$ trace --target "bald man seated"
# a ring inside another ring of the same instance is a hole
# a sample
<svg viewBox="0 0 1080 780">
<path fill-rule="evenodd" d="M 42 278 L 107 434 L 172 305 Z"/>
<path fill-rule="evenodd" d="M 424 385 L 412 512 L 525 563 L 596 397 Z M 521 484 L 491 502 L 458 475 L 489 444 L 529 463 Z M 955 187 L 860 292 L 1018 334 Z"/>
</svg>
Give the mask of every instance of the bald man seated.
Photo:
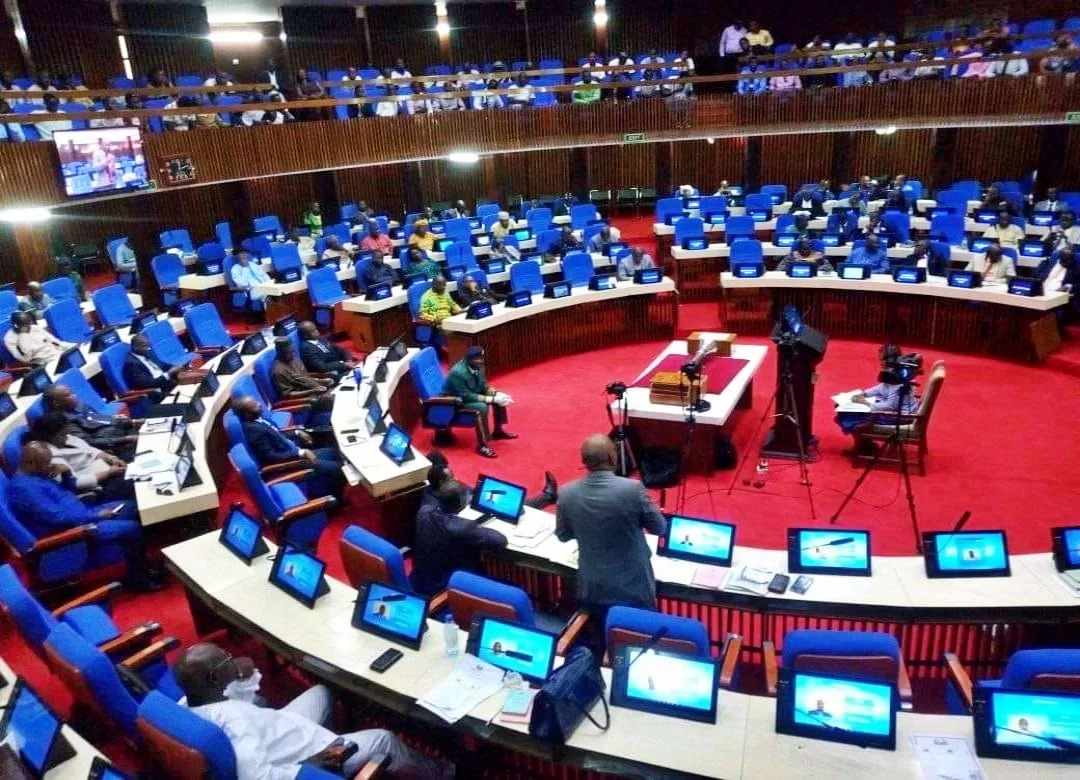
<svg viewBox="0 0 1080 780">
<path fill-rule="evenodd" d="M 75 393 L 67 386 L 54 384 L 42 393 L 42 402 L 47 412 L 56 412 L 62 415 L 66 423 L 65 432 L 83 440 L 92 446 L 110 453 L 128 462 L 133 459 L 138 437 L 137 432 L 143 421 L 123 416 L 98 413 L 81 403 Z"/>
<path fill-rule="evenodd" d="M 9 482 L 8 497 L 11 510 L 20 523 L 38 539 L 85 525 L 93 526 L 97 531 L 89 543 L 91 549 L 108 545 L 118 545 L 122 548 L 127 566 L 126 584 L 136 590 L 159 590 L 163 585 L 159 573 L 153 571 L 147 564 L 141 529 L 135 504 L 131 501 L 96 503 L 82 501 L 76 494 L 76 483 L 71 471 L 54 462 L 53 452 L 45 442 L 29 442 L 22 447 L 19 468 Z"/>
<path fill-rule="evenodd" d="M 48 330 L 35 320 L 34 315 L 29 312 L 18 311 L 11 314 L 11 327 L 4 335 L 3 340 L 5 349 L 19 362 L 32 366 L 41 366 L 59 358 L 65 350 L 76 345 L 59 340 Z"/>
<path fill-rule="evenodd" d="M 381 754 L 390 758 L 389 771 L 395 778 L 449 778 L 454 776 L 454 767 L 447 762 L 428 759 L 405 746 L 389 731 L 377 728 L 340 735 L 346 746 L 355 744 L 357 751 L 346 759 L 344 746 L 335 744 L 339 736 L 325 726 L 331 716 L 333 700 L 329 689 L 322 685 L 312 687 L 280 709 L 259 707 L 248 701 L 230 696 L 230 687 L 247 680 L 257 673 L 250 657 L 235 658 L 214 643 L 198 643 L 185 650 L 172 668 L 177 683 L 186 695 L 188 705 L 194 713 L 222 729 L 234 749 L 238 777 L 265 780 L 293 780 L 303 764 L 310 764 L 351 778 L 366 762 Z"/>
</svg>

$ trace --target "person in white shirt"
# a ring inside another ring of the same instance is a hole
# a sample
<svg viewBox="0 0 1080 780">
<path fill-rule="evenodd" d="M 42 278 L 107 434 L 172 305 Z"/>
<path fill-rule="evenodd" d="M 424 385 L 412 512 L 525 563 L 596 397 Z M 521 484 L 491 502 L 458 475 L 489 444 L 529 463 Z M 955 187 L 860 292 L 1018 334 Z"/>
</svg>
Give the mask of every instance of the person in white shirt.
<svg viewBox="0 0 1080 780">
<path fill-rule="evenodd" d="M 966 270 L 981 272 L 983 284 L 995 284 L 1016 276 L 1016 270 L 1012 258 L 1002 252 L 1001 246 L 991 243 L 982 259 L 974 258 L 968 263 Z"/>
<path fill-rule="evenodd" d="M 649 66 L 653 66 L 665 64 L 664 58 L 659 55 L 656 49 L 650 49 L 646 55 L 641 58 L 638 64 L 648 67 Z"/>
<path fill-rule="evenodd" d="M 523 73 L 519 73 L 510 89 L 510 93 L 508 97 L 509 106 L 513 108 L 522 108 L 530 106 L 533 102 L 535 98 L 533 87 L 529 84 L 527 79 Z"/>
<path fill-rule="evenodd" d="M 100 490 L 95 500 L 106 501 L 134 499 L 134 483 L 124 478 L 126 463 L 116 456 L 92 446 L 82 439 L 67 433 L 68 422 L 63 412 L 51 411 L 40 417 L 32 424 L 25 440 L 43 442 L 50 450 L 53 465 L 57 466 L 65 473 L 70 473 L 75 482 L 77 491 Z"/>
<path fill-rule="evenodd" d="M 251 300 L 255 302 L 260 302 L 266 297 L 266 293 L 255 289 L 256 285 L 269 283 L 271 280 L 269 276 L 259 265 L 251 263 L 250 254 L 245 250 L 237 250 L 236 255 L 236 262 L 232 267 L 230 275 L 233 285 L 236 289 L 248 292 Z"/>
<path fill-rule="evenodd" d="M 794 61 L 788 60 L 776 64 L 784 71 L 771 77 L 769 81 L 769 92 L 781 92 L 799 90 L 802 88 L 801 78 L 798 74 L 797 65 Z"/>
<path fill-rule="evenodd" d="M 62 353 L 74 345 L 59 340 L 44 327 L 36 324 L 33 314 L 26 312 L 16 312 L 11 315 L 11 327 L 4 335 L 3 339 L 5 348 L 16 360 L 31 366 L 41 366 L 59 358 Z"/>
<path fill-rule="evenodd" d="M 390 78 L 398 79 L 399 78 L 407 78 L 411 79 L 413 75 L 406 65 L 403 59 L 399 58 L 390 72 Z"/>
<path fill-rule="evenodd" d="M 1044 199 L 1035 203 L 1033 207 L 1033 211 L 1040 212 L 1049 212 L 1053 213 L 1067 211 L 1067 206 L 1064 202 L 1060 200 L 1058 187 L 1048 187 Z"/>
<path fill-rule="evenodd" d="M 724 28 L 720 36 L 718 50 L 719 55 L 724 62 L 723 73 L 736 73 L 737 58 L 744 53 L 741 43 L 747 35 L 748 31 L 741 20 L 737 20 Z"/>
<path fill-rule="evenodd" d="M 458 80 L 463 87 L 482 87 L 486 83 L 478 68 L 472 64 L 467 64 L 460 69 L 457 74 Z"/>
<path fill-rule="evenodd" d="M 629 253 L 620 258 L 617 265 L 617 278 L 620 280 L 628 280 L 633 279 L 636 271 L 656 267 L 652 257 L 646 253 L 639 247 L 632 247 Z"/>
<path fill-rule="evenodd" d="M 1070 248 L 1066 248 L 1057 253 L 1056 262 L 1051 266 L 1044 279 L 1044 293 L 1067 292 L 1071 295 L 1076 281 L 1075 262 L 1075 252 Z"/>
<path fill-rule="evenodd" d="M 1051 226 L 1048 234 L 1043 240 L 1044 247 L 1048 254 L 1060 251 L 1075 244 L 1080 244 L 1080 226 L 1075 225 L 1075 217 L 1071 211 L 1061 211 L 1058 224 Z"/>
<path fill-rule="evenodd" d="M 486 87 L 473 91 L 472 106 L 473 110 L 486 110 L 497 109 L 505 107 L 505 102 L 502 95 L 492 93 L 491 90 L 499 89 L 497 80 L 493 79 L 484 86 Z"/>
<path fill-rule="evenodd" d="M 1016 77 L 1029 75 L 1029 65 L 1024 53 L 1018 50 L 1014 50 L 1013 54 L 1018 55 L 1012 58 L 995 60 L 990 67 L 990 76 L 1004 75 Z"/>
<path fill-rule="evenodd" d="M 853 33 L 846 36 L 844 40 L 833 47 L 833 58 L 838 66 L 852 66 L 864 63 L 866 58 L 860 53 L 856 54 L 850 52 L 863 49 L 862 43 Z M 854 86 L 859 86 L 870 83 L 869 73 L 855 70 L 839 74 L 839 86 L 845 87 Z"/>
<path fill-rule="evenodd" d="M 590 68 L 587 72 L 596 80 L 603 80 L 607 74 L 603 68 L 601 61 L 594 52 L 590 52 L 588 56 L 584 60 L 580 66 L 584 68 Z"/>
<path fill-rule="evenodd" d="M 998 216 L 997 223 L 988 227 L 983 233 L 983 237 L 997 241 L 1001 247 L 1018 250 L 1020 241 L 1024 239 L 1024 230 L 1016 225 L 1012 224 L 1012 218 L 1008 211 L 1002 210 Z"/>
<path fill-rule="evenodd" d="M 433 92 L 437 97 L 432 101 L 439 111 L 458 111 L 465 110 L 465 105 L 463 99 L 451 93 L 455 93 L 461 91 L 462 87 L 458 81 L 451 81 L 445 83 L 436 81 Z"/>
<path fill-rule="evenodd" d="M 382 117 L 388 117 L 397 116 L 399 112 L 401 104 L 395 100 L 380 100 L 375 105 L 375 116 Z M 391 83 L 386 86 L 387 97 L 392 97 L 396 96 L 398 90 L 397 85 Z"/>
<path fill-rule="evenodd" d="M 688 76 L 694 76 L 696 72 L 696 68 L 694 60 L 688 50 L 683 50 L 673 60 L 673 64 L 682 68 Z"/>
<path fill-rule="evenodd" d="M 235 755 L 238 780 L 294 780 L 304 762 L 351 778 L 368 760 L 380 753 L 390 758 L 389 771 L 395 777 L 424 778 L 451 778 L 455 769 L 448 762 L 429 759 L 411 750 L 387 730 L 373 729 L 339 735 L 324 726 L 331 719 L 333 699 L 330 690 L 320 684 L 310 688 L 280 709 L 261 707 L 243 699 L 226 697 L 225 691 L 232 684 L 249 679 L 258 672 L 250 658 L 235 658 L 214 643 L 197 643 L 186 649 L 173 666 L 176 682 L 186 696 L 187 704 L 195 714 L 219 727 L 230 741 Z M 357 752 L 345 760 L 339 739 L 357 746 Z"/>
<path fill-rule="evenodd" d="M 342 82 L 357 82 L 362 81 L 358 75 L 356 68 L 351 67 L 346 70 L 346 73 L 341 79 Z"/>
<path fill-rule="evenodd" d="M 403 105 L 405 114 L 414 115 L 431 113 L 431 107 L 432 101 L 428 100 L 424 92 L 423 84 L 419 82 L 413 82 L 410 88 L 411 92 L 410 97 Z"/>
</svg>

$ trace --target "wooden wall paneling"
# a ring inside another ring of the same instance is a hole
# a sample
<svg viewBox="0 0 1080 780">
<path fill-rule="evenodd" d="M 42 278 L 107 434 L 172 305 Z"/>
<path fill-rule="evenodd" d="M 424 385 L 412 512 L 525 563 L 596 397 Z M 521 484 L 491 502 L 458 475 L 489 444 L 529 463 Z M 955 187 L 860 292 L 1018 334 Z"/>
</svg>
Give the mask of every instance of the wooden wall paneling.
<svg viewBox="0 0 1080 780">
<path fill-rule="evenodd" d="M 0 148 L 0 199 L 5 207 L 45 205 L 66 201 L 66 197 L 58 168 L 59 164 L 55 147 L 50 143 L 1 143 Z"/>
<path fill-rule="evenodd" d="M 86 0 L 34 0 L 21 5 L 21 14 L 32 58 L 38 68 L 47 67 L 55 74 L 79 74 L 88 87 L 106 87 L 108 78 L 123 73 L 116 30 L 108 4 Z"/>
<path fill-rule="evenodd" d="M 370 53 L 365 50 L 363 20 L 357 19 L 354 7 L 302 6 L 284 5 L 281 9 L 283 29 L 286 35 L 286 45 L 292 72 L 302 68 L 318 70 L 325 78 L 328 70 L 365 66 L 370 60 Z"/>
<path fill-rule="evenodd" d="M 903 174 L 927 184 L 932 177 L 935 131 L 931 129 L 921 130 L 903 130 L 891 135 L 880 136 L 872 132 L 860 132 L 851 134 L 850 165 L 842 180 L 834 185 L 850 182 L 865 174 L 874 176 Z"/>
<path fill-rule="evenodd" d="M 610 51 L 626 50 L 635 59 L 653 48 L 663 55 L 675 49 L 677 45 L 675 35 L 675 21 L 674 14 L 658 13 L 659 8 L 651 3 L 609 2 L 606 9 L 609 15 L 608 30 L 608 47 Z"/>
<path fill-rule="evenodd" d="M 261 32 L 263 39 L 257 43 L 230 43 L 220 42 L 212 44 L 215 69 L 232 75 L 234 83 L 255 83 L 259 73 L 265 69 L 267 60 L 272 58 L 286 70 L 285 64 L 288 60 L 286 49 L 281 40 L 282 26 L 278 21 L 256 23 L 252 22 L 243 26 Z"/>
<path fill-rule="evenodd" d="M 627 187 L 651 187 L 655 179 L 655 157 L 658 148 L 657 144 L 645 143 L 588 148 L 588 181 L 591 189 L 617 189 Z"/>
<path fill-rule="evenodd" d="M 435 32 L 435 11 L 434 4 L 420 5 L 401 5 L 383 6 L 367 5 L 366 11 L 373 51 L 371 55 L 375 67 L 390 68 L 398 58 L 403 58 L 413 74 L 420 74 L 428 66 L 441 62 L 438 37 Z"/>
<path fill-rule="evenodd" d="M 828 134 L 808 134 L 800 135 L 768 136 L 761 138 L 762 149 L 761 156 L 761 184 L 775 183 L 787 185 L 790 189 L 828 176 L 832 168 L 832 137 Z"/>
<path fill-rule="evenodd" d="M 481 65 L 501 59 L 509 70 L 514 61 L 526 61 L 525 12 L 517 10 L 515 2 L 490 2 L 473 4 L 451 4 L 448 8 L 449 22 L 451 26 L 450 45 L 454 62 L 459 63 L 469 62 Z"/>
<path fill-rule="evenodd" d="M 250 180 L 244 183 L 250 210 L 253 218 L 264 215 L 277 215 L 286 228 L 298 225 L 303 211 L 317 198 L 316 182 L 312 174 L 268 177 Z"/>
<path fill-rule="evenodd" d="M 405 164 L 393 164 L 391 165 L 358 167 L 335 170 L 334 176 L 340 202 L 365 200 L 372 209 L 389 213 L 395 217 L 404 211 L 404 190 L 403 181 Z"/>
<path fill-rule="evenodd" d="M 701 192 L 710 194 L 716 190 L 721 180 L 727 180 L 735 185 L 743 183 L 746 164 L 746 153 L 747 143 L 744 137 L 716 139 L 713 144 L 700 140 L 677 142 L 673 144 L 673 159 L 672 176 L 676 186 L 683 184 L 691 184 L 699 188 Z"/>
<path fill-rule="evenodd" d="M 1074 125 L 1068 129 L 1067 141 L 1063 153 L 1065 165 L 1059 179 L 1069 190 L 1080 190 L 1080 125 Z"/>
<path fill-rule="evenodd" d="M 205 8 L 201 5 L 178 3 L 150 3 L 124 2 L 123 13 L 129 33 L 127 41 L 133 68 L 137 76 L 146 75 L 152 68 L 162 67 L 171 78 L 183 74 L 204 74 L 214 59 L 208 37 L 209 27 Z"/>
<path fill-rule="evenodd" d="M 471 205 L 477 197 L 486 197 L 483 169 L 482 165 L 460 165 L 444 160 L 424 160 L 420 164 L 424 201 L 426 205 L 435 202 L 451 202 L 462 199 Z"/>
<path fill-rule="evenodd" d="M 952 180 L 977 179 L 988 183 L 997 180 L 1016 180 L 1037 166 L 1039 155 L 1039 127 L 986 127 L 982 128 L 958 128 L 957 135 L 956 153 L 953 158 Z"/>
<path fill-rule="evenodd" d="M 546 0 L 542 3 L 530 3 L 528 19 L 530 41 L 534 60 L 538 62 L 543 59 L 551 58 L 560 59 L 569 67 L 595 48 L 595 26 L 592 20 L 594 8 L 592 0 Z"/>
</svg>

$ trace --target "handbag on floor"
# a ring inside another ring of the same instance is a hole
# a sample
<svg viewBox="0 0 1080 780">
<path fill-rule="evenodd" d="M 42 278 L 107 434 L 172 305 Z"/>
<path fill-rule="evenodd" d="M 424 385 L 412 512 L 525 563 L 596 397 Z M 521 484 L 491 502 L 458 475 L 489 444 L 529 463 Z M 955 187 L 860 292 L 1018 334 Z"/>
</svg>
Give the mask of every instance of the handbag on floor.
<svg viewBox="0 0 1080 780">
<path fill-rule="evenodd" d="M 563 745 L 585 718 L 602 731 L 606 731 L 610 724 L 610 715 L 604 693 L 606 687 L 596 658 L 588 648 L 578 646 L 568 654 L 564 664 L 553 672 L 536 695 L 533 704 L 529 727 L 530 735 L 543 741 L 558 745 Z M 601 724 L 589 714 L 598 699 L 603 703 L 605 723 Z"/>
</svg>

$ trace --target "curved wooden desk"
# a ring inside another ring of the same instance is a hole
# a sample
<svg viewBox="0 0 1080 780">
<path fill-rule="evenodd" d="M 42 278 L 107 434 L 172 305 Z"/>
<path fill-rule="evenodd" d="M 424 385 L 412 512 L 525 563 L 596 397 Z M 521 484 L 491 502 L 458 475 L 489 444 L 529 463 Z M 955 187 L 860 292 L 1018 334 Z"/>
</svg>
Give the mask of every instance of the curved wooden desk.
<svg viewBox="0 0 1080 780">
<path fill-rule="evenodd" d="M 494 719 L 503 697 L 496 693 L 451 727 L 414 703 L 448 674 L 455 661 L 444 656 L 440 625 L 432 621 L 418 651 L 402 647 L 403 659 L 380 676 L 367 667 L 390 643 L 352 628 L 350 622 L 356 591 L 346 584 L 328 577 L 329 591 L 310 611 L 267 582 L 271 563 L 263 556 L 247 567 L 219 544 L 214 531 L 165 549 L 169 569 L 184 583 L 199 633 L 226 626 L 243 631 L 317 678 L 400 715 L 431 734 L 471 735 L 487 746 L 510 751 L 510 756 L 480 756 L 479 761 L 502 760 L 533 776 L 559 773 L 559 768 L 536 763 L 536 759 L 598 771 L 652 777 L 793 778 L 861 778 L 902 776 L 910 771 L 914 756 L 907 737 L 913 734 L 935 734 L 973 738 L 970 718 L 899 713 L 897 752 L 879 751 L 779 735 L 774 730 L 775 700 L 721 690 L 716 724 L 700 724 L 618 708 L 611 709 L 611 729 L 603 733 L 585 721 L 561 751 L 531 738 L 523 724 L 504 724 Z M 982 761 L 992 776 L 1021 776 L 1037 770 L 1020 762 Z M 1039 777 L 1070 777 L 1075 768 L 1040 765 Z"/>
<path fill-rule="evenodd" d="M 812 324 L 832 337 L 871 339 L 907 344 L 920 344 L 951 351 L 987 354 L 1019 361 L 1041 361 L 1060 346 L 1060 336 L 1054 310 L 1068 303 L 1068 294 L 1056 292 L 1032 298 L 1008 294 L 1004 283 L 970 290 L 949 287 L 943 278 L 930 276 L 925 284 L 898 284 L 888 276 L 876 275 L 865 281 L 846 281 L 835 275 L 795 280 L 780 272 L 767 272 L 760 278 L 737 278 L 726 271 L 719 276 L 723 295 L 722 309 L 725 329 L 748 335 L 769 335 L 783 307 L 790 304 L 805 312 L 813 311 Z"/>
</svg>

